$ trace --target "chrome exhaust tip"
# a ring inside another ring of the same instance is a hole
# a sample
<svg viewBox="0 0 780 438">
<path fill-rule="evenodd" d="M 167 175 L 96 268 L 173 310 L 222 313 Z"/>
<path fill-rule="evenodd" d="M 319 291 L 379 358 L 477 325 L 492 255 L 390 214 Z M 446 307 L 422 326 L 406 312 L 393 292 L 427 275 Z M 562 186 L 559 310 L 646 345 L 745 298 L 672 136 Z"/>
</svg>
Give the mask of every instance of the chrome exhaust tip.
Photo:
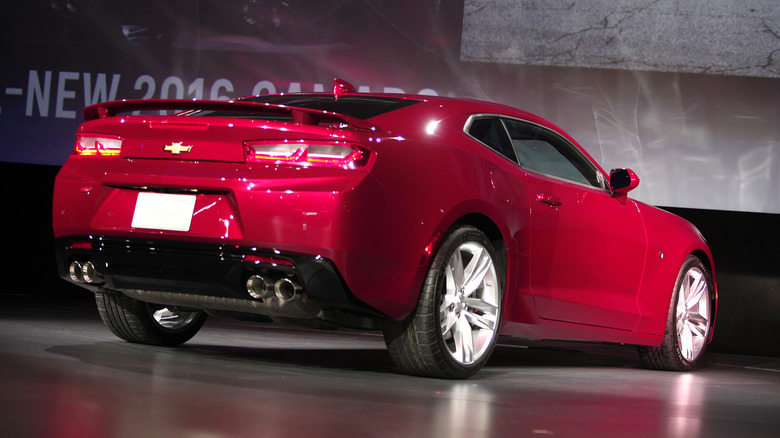
<svg viewBox="0 0 780 438">
<path fill-rule="evenodd" d="M 278 279 L 274 285 L 274 290 L 275 294 L 281 301 L 286 302 L 294 301 L 300 297 L 301 286 L 294 282 L 290 279 L 285 277 L 285 278 Z"/>
<path fill-rule="evenodd" d="M 83 268 L 80 262 L 74 260 L 69 266 L 69 276 L 72 281 L 77 282 L 82 282 L 84 281 L 82 273 Z"/>
<path fill-rule="evenodd" d="M 97 270 L 94 265 L 91 261 L 86 261 L 82 266 L 82 270 L 81 275 L 84 282 L 89 283 L 98 283 L 103 281 L 103 277 Z"/>
<path fill-rule="evenodd" d="M 274 294 L 274 284 L 269 280 L 259 275 L 251 275 L 247 281 L 246 288 L 250 296 L 256 299 L 264 299 L 272 297 Z"/>
</svg>

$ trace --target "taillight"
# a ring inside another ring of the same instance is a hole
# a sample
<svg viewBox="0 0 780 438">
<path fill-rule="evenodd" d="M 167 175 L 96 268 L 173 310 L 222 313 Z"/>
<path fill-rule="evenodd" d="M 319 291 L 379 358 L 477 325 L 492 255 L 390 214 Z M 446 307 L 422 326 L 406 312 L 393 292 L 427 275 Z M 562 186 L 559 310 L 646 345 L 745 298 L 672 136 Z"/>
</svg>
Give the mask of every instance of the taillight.
<svg viewBox="0 0 780 438">
<path fill-rule="evenodd" d="M 369 152 L 354 144 L 339 142 L 318 143 L 308 142 L 295 142 L 285 143 L 261 141 L 249 141 L 244 143 L 246 161 L 251 162 L 275 164 L 288 164 L 306 167 L 310 166 L 352 169 L 365 166 L 369 156 Z"/>
<path fill-rule="evenodd" d="M 77 134 L 76 139 L 75 146 L 73 150 L 73 155 L 88 156 L 119 156 L 121 151 L 122 139 L 118 137 L 97 135 L 89 135 Z"/>
</svg>

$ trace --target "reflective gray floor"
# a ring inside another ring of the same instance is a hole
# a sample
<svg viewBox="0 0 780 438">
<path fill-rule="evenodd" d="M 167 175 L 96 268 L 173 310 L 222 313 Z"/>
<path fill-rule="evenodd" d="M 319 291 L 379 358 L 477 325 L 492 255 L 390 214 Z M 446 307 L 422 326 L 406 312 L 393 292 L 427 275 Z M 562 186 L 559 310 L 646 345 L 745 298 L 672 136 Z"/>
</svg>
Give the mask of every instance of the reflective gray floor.
<svg viewBox="0 0 780 438">
<path fill-rule="evenodd" d="M 66 301 L 51 305 L 20 296 L 0 295 L 0 432 L 5 437 L 129 437 L 152 436 L 205 438 L 228 437 L 563 437 L 689 437 L 778 436 L 780 432 L 780 359 L 709 354 L 706 366 L 693 373 L 670 373 L 637 369 L 633 348 L 571 344 L 500 345 L 485 370 L 468 381 L 449 381 L 410 377 L 394 373 L 380 335 L 356 332 L 315 332 L 289 328 L 210 320 L 193 340 L 177 349 L 135 345 L 119 341 L 102 325 L 90 301 Z"/>
</svg>

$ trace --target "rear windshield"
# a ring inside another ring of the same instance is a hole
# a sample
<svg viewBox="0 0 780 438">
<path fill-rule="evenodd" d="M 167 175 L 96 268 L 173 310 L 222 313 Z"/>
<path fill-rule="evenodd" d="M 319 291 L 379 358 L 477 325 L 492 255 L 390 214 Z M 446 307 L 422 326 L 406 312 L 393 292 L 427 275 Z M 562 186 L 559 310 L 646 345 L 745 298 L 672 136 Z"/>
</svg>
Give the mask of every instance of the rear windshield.
<svg viewBox="0 0 780 438">
<path fill-rule="evenodd" d="M 260 96 L 241 99 L 243 101 L 265 103 L 333 112 L 364 120 L 418 103 L 420 101 L 407 99 L 388 97 L 364 96 L 342 96 L 337 99 L 332 95 L 310 95 L 294 94 L 292 95 L 276 95 Z M 275 116 L 264 114 L 255 114 L 243 112 L 203 111 L 191 115 L 204 116 L 254 118 L 284 120 L 290 118 L 285 116 Z"/>
</svg>

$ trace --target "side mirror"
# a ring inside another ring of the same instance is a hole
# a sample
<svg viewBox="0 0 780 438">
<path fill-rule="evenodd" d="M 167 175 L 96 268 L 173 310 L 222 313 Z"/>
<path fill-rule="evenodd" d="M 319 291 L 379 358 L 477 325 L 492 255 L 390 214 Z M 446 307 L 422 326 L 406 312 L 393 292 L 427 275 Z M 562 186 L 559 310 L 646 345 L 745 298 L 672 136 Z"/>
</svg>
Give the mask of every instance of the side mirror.
<svg viewBox="0 0 780 438">
<path fill-rule="evenodd" d="M 630 169 L 624 169 L 619 168 L 610 170 L 610 189 L 615 196 L 625 196 L 629 192 L 637 187 L 640 181 L 639 177 Z"/>
</svg>

